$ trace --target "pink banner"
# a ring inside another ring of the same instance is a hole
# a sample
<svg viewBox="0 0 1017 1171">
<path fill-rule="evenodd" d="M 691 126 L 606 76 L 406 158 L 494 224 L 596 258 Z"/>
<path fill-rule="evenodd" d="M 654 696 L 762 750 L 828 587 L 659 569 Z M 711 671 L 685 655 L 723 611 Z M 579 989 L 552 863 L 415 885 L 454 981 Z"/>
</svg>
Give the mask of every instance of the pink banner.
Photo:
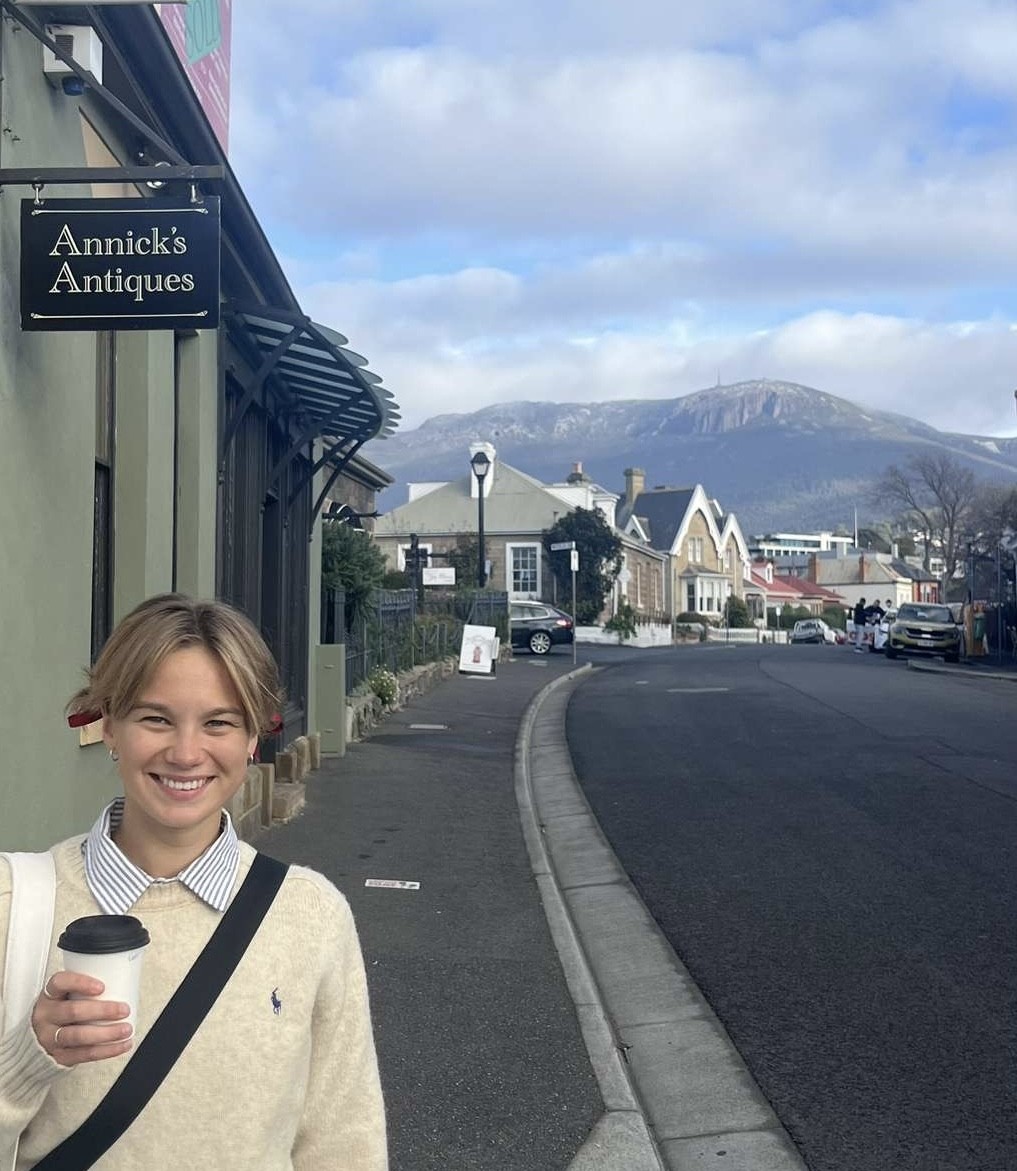
<svg viewBox="0 0 1017 1171">
<path fill-rule="evenodd" d="M 192 0 L 186 5 L 160 5 L 159 14 L 194 90 L 224 151 L 228 149 L 230 96 L 231 0 Z"/>
</svg>

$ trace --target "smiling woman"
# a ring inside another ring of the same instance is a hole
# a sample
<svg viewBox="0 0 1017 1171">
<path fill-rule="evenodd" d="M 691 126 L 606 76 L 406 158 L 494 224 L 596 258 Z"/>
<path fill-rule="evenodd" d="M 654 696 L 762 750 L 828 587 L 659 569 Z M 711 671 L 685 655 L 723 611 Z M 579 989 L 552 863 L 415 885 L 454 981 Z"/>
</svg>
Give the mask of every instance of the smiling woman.
<svg viewBox="0 0 1017 1171">
<path fill-rule="evenodd" d="M 112 1169 L 166 1166 L 165 1145 L 172 1134 L 174 1165 L 219 1169 L 250 1166 L 273 1171 L 308 1171 L 322 1167 L 380 1171 L 386 1166 L 385 1124 L 362 958 L 352 917 L 344 898 L 322 875 L 270 862 L 237 837 L 225 807 L 243 782 L 259 737 L 269 731 L 281 702 L 275 662 L 257 630 L 241 613 L 221 603 L 163 594 L 142 604 L 116 628 L 68 710 L 102 716 L 104 737 L 125 793 L 104 809 L 88 835 L 61 843 L 50 850 L 56 870 L 55 935 L 76 919 L 129 915 L 141 921 L 150 938 L 141 969 L 140 999 L 132 1028 L 127 1004 L 103 998 L 103 983 L 66 966 L 52 939 L 44 981 L 31 1012 L 0 1035 L 0 1151 L 18 1145 L 18 1165 L 50 1167 L 49 1153 L 77 1142 L 86 1117 L 100 1118 L 122 1084 L 146 1083 L 160 1045 L 174 1070 L 143 1107 L 103 1152 L 102 1165 Z M 179 988 L 196 962 L 219 940 L 232 905 L 247 907 L 248 880 L 273 867 L 282 880 L 235 969 L 224 970 L 222 990 L 178 1054 L 165 1021 L 180 1019 Z M 11 874 L 0 866 L 0 972 L 19 937 L 7 938 L 12 898 Z M 271 1110 L 263 1096 L 271 1085 Z"/>
</svg>

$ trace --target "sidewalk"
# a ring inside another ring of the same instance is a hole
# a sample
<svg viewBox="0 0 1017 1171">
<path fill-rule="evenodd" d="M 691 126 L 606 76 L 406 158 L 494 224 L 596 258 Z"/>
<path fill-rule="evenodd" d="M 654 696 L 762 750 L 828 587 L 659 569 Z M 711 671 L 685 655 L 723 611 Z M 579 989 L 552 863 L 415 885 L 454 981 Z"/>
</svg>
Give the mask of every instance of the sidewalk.
<svg viewBox="0 0 1017 1171">
<path fill-rule="evenodd" d="M 352 745 L 345 759 L 329 761 L 307 781 L 307 808 L 295 821 L 265 833 L 257 844 L 268 853 L 320 869 L 347 895 L 356 916 L 366 960 L 389 1125 L 391 1167 L 402 1171 L 564 1171 L 605 1111 L 538 893 L 520 826 L 514 786 L 514 749 L 521 720 L 531 700 L 551 679 L 572 670 L 571 655 L 557 654 L 540 661 L 525 656 L 500 666 L 496 679 L 456 676 L 388 718 L 367 741 Z M 367 878 L 420 882 L 419 891 L 365 887 Z"/>
<path fill-rule="evenodd" d="M 938 659 L 926 659 L 908 658 L 907 665 L 909 669 L 933 673 L 1013 682 L 1017 682 L 1017 660 L 1007 654 L 1000 662 L 995 655 L 963 658 L 958 664 L 950 665 Z"/>
</svg>

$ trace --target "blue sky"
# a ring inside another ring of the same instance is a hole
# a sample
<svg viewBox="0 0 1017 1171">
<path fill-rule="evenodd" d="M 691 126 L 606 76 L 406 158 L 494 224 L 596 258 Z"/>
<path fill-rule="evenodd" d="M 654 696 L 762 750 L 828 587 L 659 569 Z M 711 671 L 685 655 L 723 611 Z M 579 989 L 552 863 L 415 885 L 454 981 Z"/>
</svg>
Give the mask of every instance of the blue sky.
<svg viewBox="0 0 1017 1171">
<path fill-rule="evenodd" d="M 802 382 L 866 405 L 907 413 L 944 429 L 998 435 L 1017 431 L 1017 5 L 1007 0 L 869 0 L 512 0 L 289 0 L 235 2 L 232 162 L 307 313 L 346 334 L 398 397 L 407 426 L 439 413 L 516 400 L 577 401 L 678 396 L 715 383 L 762 377 Z"/>
</svg>

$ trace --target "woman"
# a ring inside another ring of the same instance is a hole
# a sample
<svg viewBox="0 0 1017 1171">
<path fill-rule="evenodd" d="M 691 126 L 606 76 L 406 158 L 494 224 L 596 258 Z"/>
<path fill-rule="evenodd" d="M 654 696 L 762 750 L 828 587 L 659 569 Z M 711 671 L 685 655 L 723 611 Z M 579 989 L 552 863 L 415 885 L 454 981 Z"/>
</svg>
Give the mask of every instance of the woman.
<svg viewBox="0 0 1017 1171">
<path fill-rule="evenodd" d="M 97 1000 L 103 986 L 84 975 L 62 971 L 54 940 L 44 986 L 30 1016 L 0 1040 L 0 1140 L 21 1137 L 17 1166 L 30 1167 L 74 1131 L 95 1109 L 210 937 L 255 858 L 255 850 L 237 839 L 225 808 L 243 782 L 259 737 L 271 729 L 280 701 L 276 664 L 257 631 L 242 614 L 225 605 L 163 594 L 142 604 L 117 627 L 68 711 L 101 714 L 104 738 L 125 793 L 104 810 L 88 834 L 53 846 L 57 878 L 54 938 L 72 919 L 101 913 L 134 915 L 152 936 L 143 963 L 136 1037 L 131 1035 L 126 1005 Z M 324 876 L 293 866 L 227 986 L 149 1104 L 102 1160 L 103 1168 L 302 1169 L 321 1171 L 380 1171 L 387 1166 L 384 1117 L 362 959 L 349 905 Z M 0 971 L 3 961 L 10 896 L 9 870 L 0 864 Z"/>
</svg>

